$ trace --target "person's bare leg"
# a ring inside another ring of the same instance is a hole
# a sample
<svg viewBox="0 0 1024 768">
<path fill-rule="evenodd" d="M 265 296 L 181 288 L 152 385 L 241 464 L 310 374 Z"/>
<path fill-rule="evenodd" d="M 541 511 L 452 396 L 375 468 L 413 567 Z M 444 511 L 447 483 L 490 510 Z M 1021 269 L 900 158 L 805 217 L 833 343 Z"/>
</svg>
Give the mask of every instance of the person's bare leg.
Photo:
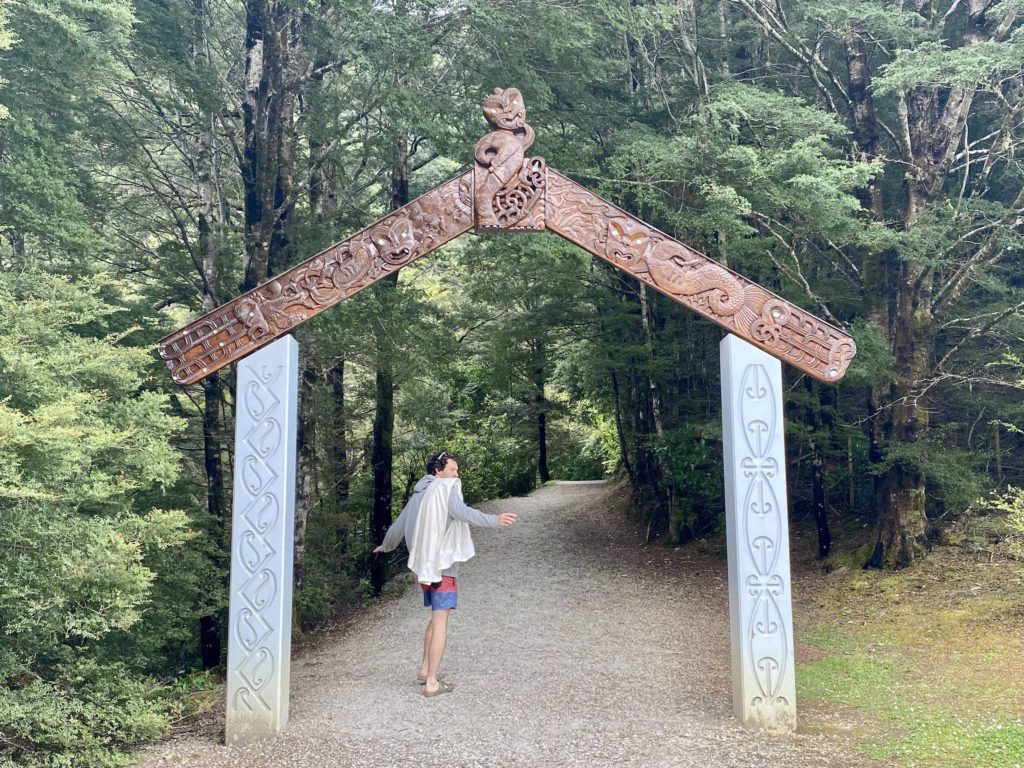
<svg viewBox="0 0 1024 768">
<path fill-rule="evenodd" d="M 428 662 L 429 650 L 432 636 L 433 626 L 434 626 L 432 618 L 428 623 L 425 634 L 424 643 L 424 649 L 422 661 L 418 671 L 418 679 L 425 680 L 428 674 Z"/>
<path fill-rule="evenodd" d="M 429 644 L 427 651 L 427 680 L 425 686 L 425 692 L 430 693 L 437 691 L 440 685 L 437 679 L 437 675 L 446 645 L 447 622 L 450 609 L 432 611 Z"/>
</svg>

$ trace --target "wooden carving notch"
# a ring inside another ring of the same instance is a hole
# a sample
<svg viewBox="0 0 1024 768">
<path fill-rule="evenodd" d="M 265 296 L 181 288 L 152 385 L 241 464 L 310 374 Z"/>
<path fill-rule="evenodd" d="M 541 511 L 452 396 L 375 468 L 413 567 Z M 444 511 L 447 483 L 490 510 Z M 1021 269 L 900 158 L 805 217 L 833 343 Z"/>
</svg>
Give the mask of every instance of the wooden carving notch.
<svg viewBox="0 0 1024 768">
<path fill-rule="evenodd" d="M 475 165 L 365 229 L 182 328 L 159 342 L 158 349 L 179 385 L 189 385 L 278 338 L 319 313 L 466 232 L 533 232 L 550 230 L 742 338 L 821 381 L 835 382 L 842 378 L 857 350 L 852 337 L 618 208 L 546 166 L 542 158 L 525 156 L 534 139 L 518 89 L 497 89 L 484 100 L 484 115 L 494 129 L 475 144 Z"/>
</svg>

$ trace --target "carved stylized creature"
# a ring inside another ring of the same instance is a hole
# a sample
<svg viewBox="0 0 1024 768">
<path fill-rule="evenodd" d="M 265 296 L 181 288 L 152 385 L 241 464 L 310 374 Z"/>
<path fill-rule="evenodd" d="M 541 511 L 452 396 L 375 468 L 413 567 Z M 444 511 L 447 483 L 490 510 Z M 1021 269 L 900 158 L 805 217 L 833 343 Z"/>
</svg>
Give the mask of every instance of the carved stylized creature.
<svg viewBox="0 0 1024 768">
<path fill-rule="evenodd" d="M 268 323 L 261 310 L 259 303 L 255 300 L 251 298 L 245 298 L 237 305 L 236 312 L 236 316 L 242 323 L 248 335 L 254 339 L 259 339 L 269 332 L 270 328 Z"/>
<path fill-rule="evenodd" d="M 648 250 L 652 244 L 650 230 L 623 220 L 612 220 L 608 223 L 606 247 L 606 255 L 609 259 L 629 265 L 637 266 L 642 265 Z"/>
<path fill-rule="evenodd" d="M 341 248 L 331 274 L 332 281 L 336 287 L 346 293 L 354 286 L 370 271 L 375 255 L 374 249 L 360 241 L 347 244 Z"/>
<path fill-rule="evenodd" d="M 483 108 L 484 116 L 496 129 L 479 140 L 475 148 L 475 158 L 482 172 L 477 174 L 475 194 L 478 226 L 499 227 L 500 223 L 494 210 L 494 201 L 499 192 L 517 177 L 523 165 L 526 150 L 533 144 L 534 130 L 525 123 L 525 106 L 521 93 L 515 88 L 503 89 L 497 88 L 492 95 L 485 98 Z"/>
<path fill-rule="evenodd" d="M 300 307 L 310 309 L 317 305 L 307 291 L 302 290 L 300 286 L 289 280 L 275 279 L 256 290 L 257 309 L 262 311 L 272 330 L 279 332 L 295 327 L 306 319 L 306 314 L 298 309 Z"/>
<path fill-rule="evenodd" d="M 416 232 L 411 221 L 406 216 L 401 216 L 386 221 L 370 230 L 369 237 L 381 257 L 388 263 L 394 265 L 404 265 L 412 258 L 417 246 Z"/>
<path fill-rule="evenodd" d="M 681 244 L 665 241 L 656 245 L 645 258 L 646 267 L 656 285 L 673 294 L 689 297 L 709 292 L 708 300 L 711 311 L 720 316 L 733 316 L 744 307 L 746 300 L 746 289 L 742 282 L 718 264 L 702 258 L 694 258 Z"/>
<path fill-rule="evenodd" d="M 330 278 L 330 269 L 327 258 L 321 253 L 299 268 L 292 280 L 298 292 L 309 297 L 310 301 L 317 307 L 326 305 L 334 296 L 333 282 Z"/>
</svg>

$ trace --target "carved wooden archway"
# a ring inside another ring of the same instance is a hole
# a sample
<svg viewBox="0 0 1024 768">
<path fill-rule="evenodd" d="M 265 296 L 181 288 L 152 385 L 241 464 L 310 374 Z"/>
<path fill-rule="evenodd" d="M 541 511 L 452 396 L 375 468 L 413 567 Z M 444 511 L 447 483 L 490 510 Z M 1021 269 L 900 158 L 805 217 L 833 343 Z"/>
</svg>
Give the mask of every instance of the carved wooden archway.
<svg viewBox="0 0 1024 768">
<path fill-rule="evenodd" d="M 779 359 L 826 383 L 841 380 L 857 350 L 850 336 L 612 205 L 526 153 L 534 139 L 518 89 L 497 90 L 484 101 L 484 115 L 494 128 L 475 145 L 475 166 L 363 230 L 164 338 L 158 348 L 178 385 L 188 385 L 241 358 L 237 378 L 226 726 L 226 740 L 231 744 L 280 733 L 287 723 L 290 644 L 298 347 L 288 332 L 312 317 L 464 233 L 552 231 L 728 330 L 722 345 L 723 439 L 735 713 L 745 726 L 787 732 L 796 724 L 781 375 Z"/>
<path fill-rule="evenodd" d="M 284 335 L 312 317 L 466 232 L 554 232 L 772 355 L 822 381 L 835 382 L 843 377 L 856 351 L 852 337 L 606 201 L 547 166 L 542 158 L 524 156 L 535 135 L 525 120 L 525 107 L 519 90 L 498 89 L 484 101 L 484 115 L 495 129 L 475 145 L 475 165 L 372 225 L 171 334 L 159 343 L 159 352 L 179 385 L 189 385 Z"/>
</svg>

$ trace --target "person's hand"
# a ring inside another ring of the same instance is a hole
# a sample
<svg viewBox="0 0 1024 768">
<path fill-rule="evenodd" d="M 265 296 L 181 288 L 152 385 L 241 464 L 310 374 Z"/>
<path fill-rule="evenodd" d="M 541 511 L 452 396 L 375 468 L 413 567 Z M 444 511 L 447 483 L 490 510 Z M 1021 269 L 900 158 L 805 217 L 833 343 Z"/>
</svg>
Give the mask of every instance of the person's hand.
<svg viewBox="0 0 1024 768">
<path fill-rule="evenodd" d="M 511 527 L 516 523 L 517 517 L 515 513 L 499 513 L 499 527 L 504 528 Z"/>
<path fill-rule="evenodd" d="M 381 546 L 379 546 L 372 550 L 372 554 L 377 554 L 381 553 L 382 550 Z"/>
</svg>

